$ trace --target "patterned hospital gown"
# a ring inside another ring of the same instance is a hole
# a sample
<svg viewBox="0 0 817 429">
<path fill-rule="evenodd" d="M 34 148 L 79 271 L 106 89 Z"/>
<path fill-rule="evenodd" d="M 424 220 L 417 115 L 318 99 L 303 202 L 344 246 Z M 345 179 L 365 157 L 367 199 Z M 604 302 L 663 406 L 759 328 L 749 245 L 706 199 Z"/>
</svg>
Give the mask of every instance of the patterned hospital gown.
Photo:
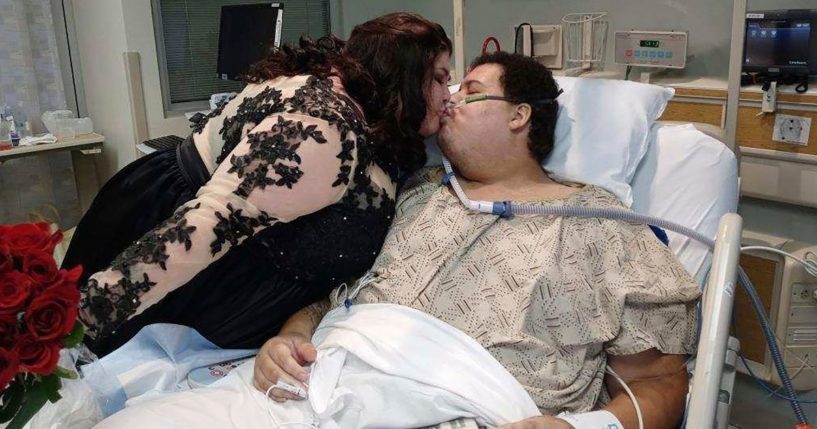
<svg viewBox="0 0 817 429">
<path fill-rule="evenodd" d="M 426 169 L 409 181 L 398 199 L 395 220 L 372 270 L 379 276 L 353 300 L 357 303 L 386 302 L 409 306 L 439 318 L 472 336 L 519 380 L 544 414 L 587 411 L 609 399 L 603 383 L 607 355 L 630 355 L 652 348 L 671 354 L 691 353 L 695 334 L 695 305 L 700 293 L 698 286 L 666 247 L 646 226 L 611 220 L 530 216 L 517 216 L 507 219 L 466 210 L 448 188 L 440 185 L 441 169 Z M 623 207 L 616 197 L 596 186 L 586 186 L 567 197 L 533 204 L 573 205 L 614 208 Z"/>
</svg>

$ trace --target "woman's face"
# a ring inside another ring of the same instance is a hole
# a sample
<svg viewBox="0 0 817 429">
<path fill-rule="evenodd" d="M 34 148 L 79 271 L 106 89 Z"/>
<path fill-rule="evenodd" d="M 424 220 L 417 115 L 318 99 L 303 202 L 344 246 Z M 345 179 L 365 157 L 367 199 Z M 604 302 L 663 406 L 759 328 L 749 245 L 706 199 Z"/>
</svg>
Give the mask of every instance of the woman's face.
<svg viewBox="0 0 817 429">
<path fill-rule="evenodd" d="M 426 84 L 425 96 L 425 100 L 427 108 L 426 115 L 421 125 L 419 132 L 424 138 L 436 134 L 440 127 L 440 121 L 445 112 L 447 103 L 450 97 L 450 93 L 448 87 L 450 76 L 450 53 L 444 51 L 435 59 L 429 80 Z"/>
</svg>

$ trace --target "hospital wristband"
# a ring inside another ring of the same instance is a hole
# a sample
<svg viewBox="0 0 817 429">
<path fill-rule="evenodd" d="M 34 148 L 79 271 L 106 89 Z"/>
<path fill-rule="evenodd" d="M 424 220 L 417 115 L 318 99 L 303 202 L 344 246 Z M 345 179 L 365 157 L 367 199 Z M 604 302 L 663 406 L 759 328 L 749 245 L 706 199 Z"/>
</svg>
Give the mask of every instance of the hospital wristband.
<svg viewBox="0 0 817 429">
<path fill-rule="evenodd" d="M 569 423 L 576 429 L 623 429 L 624 427 L 621 422 L 617 419 L 615 415 L 608 411 L 604 410 L 575 414 L 560 414 L 557 417 Z"/>
</svg>

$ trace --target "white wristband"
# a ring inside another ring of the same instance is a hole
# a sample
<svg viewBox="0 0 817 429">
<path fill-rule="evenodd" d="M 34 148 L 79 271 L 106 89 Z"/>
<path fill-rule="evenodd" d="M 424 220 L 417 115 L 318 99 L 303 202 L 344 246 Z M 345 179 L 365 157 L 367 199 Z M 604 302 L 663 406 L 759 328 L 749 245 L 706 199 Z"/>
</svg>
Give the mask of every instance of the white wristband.
<svg viewBox="0 0 817 429">
<path fill-rule="evenodd" d="M 601 411 L 596 411 L 577 414 L 560 414 L 557 417 L 569 423 L 576 429 L 623 429 L 624 427 L 614 414 L 605 410 L 599 410 Z"/>
</svg>

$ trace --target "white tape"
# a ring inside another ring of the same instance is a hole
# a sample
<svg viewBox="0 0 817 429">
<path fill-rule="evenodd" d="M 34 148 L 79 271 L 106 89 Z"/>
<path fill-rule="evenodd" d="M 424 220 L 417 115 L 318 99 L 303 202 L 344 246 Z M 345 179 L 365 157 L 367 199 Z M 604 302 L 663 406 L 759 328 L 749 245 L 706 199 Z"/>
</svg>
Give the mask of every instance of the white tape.
<svg viewBox="0 0 817 429">
<path fill-rule="evenodd" d="M 560 414 L 558 417 L 572 425 L 576 429 L 623 429 L 624 427 L 618 419 L 611 412 L 604 410 L 590 412 L 577 414 Z"/>
<path fill-rule="evenodd" d="M 303 389 L 299 387 L 281 380 L 279 379 L 277 383 L 276 383 L 274 387 L 288 392 L 305 399 L 307 398 L 307 392 Z"/>
</svg>

